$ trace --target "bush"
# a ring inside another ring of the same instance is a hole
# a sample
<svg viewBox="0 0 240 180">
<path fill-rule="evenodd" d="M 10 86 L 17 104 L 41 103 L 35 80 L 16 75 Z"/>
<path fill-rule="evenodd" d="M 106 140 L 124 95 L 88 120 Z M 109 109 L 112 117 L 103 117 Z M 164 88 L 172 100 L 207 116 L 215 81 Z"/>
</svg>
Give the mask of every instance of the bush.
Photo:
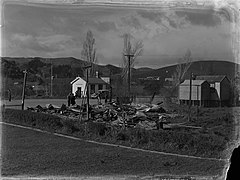
<svg viewBox="0 0 240 180">
<path fill-rule="evenodd" d="M 3 120 L 9 122 L 20 124 L 22 124 L 48 130 L 54 131 L 63 127 L 63 125 L 61 122 L 61 118 L 57 116 L 46 114 L 28 111 L 29 110 L 20 111 L 22 110 L 9 109 L 5 109 L 3 112 Z"/>
<path fill-rule="evenodd" d="M 77 122 L 71 119 L 65 119 L 61 121 L 63 126 L 63 130 L 62 131 L 67 134 L 73 134 L 78 132 L 79 130 L 80 132 L 80 128 L 78 127 L 77 127 L 76 123 Z"/>
<path fill-rule="evenodd" d="M 94 122 L 90 122 L 88 123 L 87 124 L 87 132 L 90 134 L 98 135 L 100 136 L 104 136 L 108 130 L 108 128 L 107 128 L 105 123 L 98 123 Z"/>
</svg>

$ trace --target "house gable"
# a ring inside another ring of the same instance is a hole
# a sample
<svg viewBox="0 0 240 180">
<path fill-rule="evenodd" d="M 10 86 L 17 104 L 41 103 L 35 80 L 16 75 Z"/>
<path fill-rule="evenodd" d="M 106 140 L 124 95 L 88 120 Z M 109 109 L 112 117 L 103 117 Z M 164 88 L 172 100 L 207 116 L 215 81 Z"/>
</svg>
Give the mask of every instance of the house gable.
<svg viewBox="0 0 240 180">
<path fill-rule="evenodd" d="M 76 77 L 73 81 L 70 82 L 70 84 L 74 84 L 76 82 L 80 79 L 82 79 L 80 77 Z"/>
<path fill-rule="evenodd" d="M 209 82 L 210 84 L 218 82 L 220 82 L 224 79 L 227 78 L 228 80 L 227 76 L 223 75 L 215 75 L 211 76 L 198 76 L 197 75 L 196 80 L 205 80 Z"/>
</svg>

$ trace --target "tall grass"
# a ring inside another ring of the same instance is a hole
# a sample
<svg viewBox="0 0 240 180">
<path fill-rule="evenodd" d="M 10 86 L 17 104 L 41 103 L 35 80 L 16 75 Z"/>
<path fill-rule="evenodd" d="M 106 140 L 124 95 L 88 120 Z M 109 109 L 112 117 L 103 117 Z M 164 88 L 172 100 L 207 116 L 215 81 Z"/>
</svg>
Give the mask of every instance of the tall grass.
<svg viewBox="0 0 240 180">
<path fill-rule="evenodd" d="M 53 132 L 57 132 L 88 139 L 125 145 L 128 146 L 152 150 L 169 152 L 206 157 L 220 157 L 223 150 L 230 137 L 232 125 L 231 122 L 230 115 L 225 116 L 210 123 L 218 124 L 219 122 L 214 122 L 219 121 L 221 126 L 214 126 L 214 128 L 209 131 L 203 129 L 190 131 L 185 129 L 159 130 L 148 130 L 137 128 L 124 128 L 109 126 L 104 123 L 89 122 L 87 123 L 81 123 L 77 120 L 62 118 L 57 116 L 29 111 L 25 110 L 25 111 L 10 109 L 5 109 L 3 112 L 3 117 L 4 121 L 19 124 L 35 127 Z M 201 125 L 204 125 L 204 120 Z M 224 131 L 221 129 L 224 127 Z"/>
</svg>

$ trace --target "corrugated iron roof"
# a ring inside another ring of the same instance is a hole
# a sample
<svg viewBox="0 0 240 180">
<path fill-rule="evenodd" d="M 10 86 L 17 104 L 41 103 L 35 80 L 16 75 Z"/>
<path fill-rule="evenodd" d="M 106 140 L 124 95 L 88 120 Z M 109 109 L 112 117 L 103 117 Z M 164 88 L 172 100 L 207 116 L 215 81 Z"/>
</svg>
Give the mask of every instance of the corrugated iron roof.
<svg viewBox="0 0 240 180">
<path fill-rule="evenodd" d="M 220 82 L 227 76 L 223 75 L 212 75 L 210 76 L 198 76 L 197 75 L 196 80 L 205 80 L 209 82 Z"/>
<path fill-rule="evenodd" d="M 92 77 L 90 77 L 89 80 L 89 84 L 106 84 L 106 82 L 100 78 Z M 84 79 L 86 82 L 86 78 L 81 78 Z"/>
<path fill-rule="evenodd" d="M 207 80 L 192 80 L 192 86 L 195 86 L 200 85 L 206 81 Z M 179 85 L 190 85 L 190 80 L 185 80 L 184 82 Z"/>
</svg>

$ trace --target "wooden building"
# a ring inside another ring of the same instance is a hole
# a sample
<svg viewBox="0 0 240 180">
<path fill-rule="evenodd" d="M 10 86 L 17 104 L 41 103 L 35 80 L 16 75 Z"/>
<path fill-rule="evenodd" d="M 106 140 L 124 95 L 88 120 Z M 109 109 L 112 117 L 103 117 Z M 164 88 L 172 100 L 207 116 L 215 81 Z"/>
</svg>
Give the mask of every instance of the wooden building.
<svg viewBox="0 0 240 180">
<path fill-rule="evenodd" d="M 211 90 L 211 103 L 215 104 L 213 105 L 216 106 L 226 106 L 230 105 L 231 91 L 231 85 L 230 80 L 226 77 L 228 76 L 222 75 L 215 75 L 213 76 L 198 76 L 197 75 L 196 80 L 205 80 L 210 84 Z"/>
<path fill-rule="evenodd" d="M 72 87 L 72 92 L 75 96 L 80 97 L 86 96 L 86 78 L 81 77 L 77 77 L 72 81 L 70 83 Z M 100 78 L 94 77 L 90 77 L 89 80 L 89 90 L 90 94 L 97 93 L 98 93 L 99 90 L 106 90 L 108 86 L 107 82 Z"/>
<path fill-rule="evenodd" d="M 191 97 L 192 105 L 197 105 L 202 106 L 204 107 L 209 106 L 210 94 L 210 84 L 205 80 L 192 80 Z M 185 80 L 184 82 L 180 84 L 179 89 L 179 98 L 180 104 L 189 104 L 190 90 L 190 80 Z"/>
</svg>

